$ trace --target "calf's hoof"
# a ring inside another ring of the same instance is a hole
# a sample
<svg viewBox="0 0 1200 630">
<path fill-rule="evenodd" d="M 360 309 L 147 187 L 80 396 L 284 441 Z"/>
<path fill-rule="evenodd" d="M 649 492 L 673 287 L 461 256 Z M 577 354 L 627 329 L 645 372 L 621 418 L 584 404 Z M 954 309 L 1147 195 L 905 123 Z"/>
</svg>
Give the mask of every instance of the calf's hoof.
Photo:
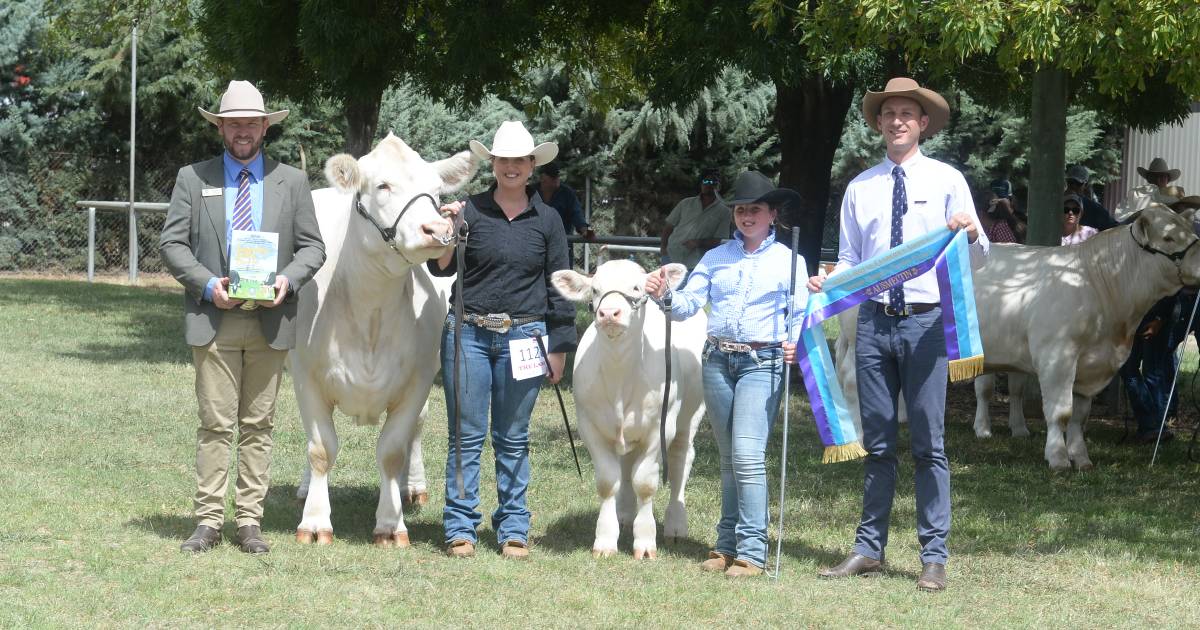
<svg viewBox="0 0 1200 630">
<path fill-rule="evenodd" d="M 634 548 L 633 557 L 636 560 L 655 560 L 657 557 L 656 549 L 638 549 Z"/>
<path fill-rule="evenodd" d="M 975 434 L 978 439 L 988 439 L 992 437 L 992 432 L 989 430 L 985 430 L 975 429 Z"/>
<path fill-rule="evenodd" d="M 593 558 L 598 559 L 608 558 L 612 557 L 616 555 L 616 549 L 593 548 L 592 551 Z"/>
<path fill-rule="evenodd" d="M 1093 463 L 1089 460 L 1084 460 L 1076 462 L 1076 466 L 1077 470 L 1082 471 L 1090 471 L 1094 469 Z"/>
<path fill-rule="evenodd" d="M 1012 437 L 1017 438 L 1027 438 L 1031 436 L 1031 432 L 1026 428 L 1021 428 L 1017 429 L 1012 429 Z"/>
</svg>

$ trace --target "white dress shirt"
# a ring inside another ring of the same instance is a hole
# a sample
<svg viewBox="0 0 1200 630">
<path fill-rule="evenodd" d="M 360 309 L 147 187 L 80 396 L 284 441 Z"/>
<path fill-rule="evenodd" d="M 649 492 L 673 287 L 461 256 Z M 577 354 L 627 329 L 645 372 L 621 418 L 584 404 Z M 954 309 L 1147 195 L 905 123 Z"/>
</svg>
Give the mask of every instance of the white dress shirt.
<svg viewBox="0 0 1200 630">
<path fill-rule="evenodd" d="M 904 172 L 908 210 L 903 219 L 903 237 L 906 242 L 946 225 L 952 215 L 961 212 L 969 214 L 976 225 L 978 237 L 970 246 L 972 268 L 979 268 L 990 247 L 975 210 L 970 190 L 962 174 L 949 165 L 925 156 L 919 151 L 900 165 Z M 834 273 L 850 268 L 891 249 L 890 242 L 894 180 L 892 172 L 896 164 L 887 157 L 881 163 L 863 172 L 848 184 L 841 206 L 839 256 Z M 905 301 L 911 304 L 940 302 L 936 273 L 932 270 L 904 283 Z M 870 299 L 887 304 L 887 293 L 882 293 Z"/>
</svg>

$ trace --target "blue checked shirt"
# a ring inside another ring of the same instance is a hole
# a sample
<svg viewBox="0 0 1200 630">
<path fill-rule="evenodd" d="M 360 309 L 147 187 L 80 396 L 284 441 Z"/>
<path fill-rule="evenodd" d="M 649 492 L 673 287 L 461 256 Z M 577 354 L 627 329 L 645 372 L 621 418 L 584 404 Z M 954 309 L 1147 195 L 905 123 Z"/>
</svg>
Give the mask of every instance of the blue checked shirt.
<svg viewBox="0 0 1200 630">
<path fill-rule="evenodd" d="M 707 304 L 711 305 L 707 331 L 710 336 L 746 343 L 796 341 L 808 296 L 805 286 L 807 269 L 804 257 L 796 255 L 797 282 L 791 308 L 786 304 L 791 277 L 792 251 L 776 241 L 774 229 L 754 252 L 746 252 L 741 231 L 734 232 L 734 239 L 706 252 L 681 289 L 674 291 L 671 315 L 673 320 L 681 320 L 691 316 Z"/>
</svg>

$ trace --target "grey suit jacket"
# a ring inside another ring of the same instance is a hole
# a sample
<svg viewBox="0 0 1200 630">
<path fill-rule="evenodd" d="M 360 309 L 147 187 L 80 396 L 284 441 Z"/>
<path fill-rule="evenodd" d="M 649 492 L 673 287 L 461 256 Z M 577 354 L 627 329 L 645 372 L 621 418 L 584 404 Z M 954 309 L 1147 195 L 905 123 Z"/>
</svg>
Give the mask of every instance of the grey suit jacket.
<svg viewBox="0 0 1200 630">
<path fill-rule="evenodd" d="M 211 302 L 202 300 L 209 278 L 228 276 L 225 218 L 223 160 L 219 157 L 187 166 L 179 171 L 158 248 L 167 268 L 185 288 L 185 339 L 190 346 L 203 346 L 212 341 L 220 324 L 223 312 Z M 325 254 L 307 177 L 299 170 L 266 158 L 264 163 L 262 231 L 279 233 L 279 273 L 289 280 L 289 294 L 278 307 L 256 309 L 264 336 L 273 349 L 291 349 L 295 344 L 296 295 L 324 263 Z M 202 196 L 202 190 L 219 188 L 221 194 Z"/>
</svg>

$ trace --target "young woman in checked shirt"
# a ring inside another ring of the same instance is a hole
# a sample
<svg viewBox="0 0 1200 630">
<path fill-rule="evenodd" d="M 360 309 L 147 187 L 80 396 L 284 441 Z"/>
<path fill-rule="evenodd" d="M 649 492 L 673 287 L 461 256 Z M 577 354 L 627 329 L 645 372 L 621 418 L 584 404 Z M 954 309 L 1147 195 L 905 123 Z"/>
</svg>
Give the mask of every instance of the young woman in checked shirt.
<svg viewBox="0 0 1200 630">
<path fill-rule="evenodd" d="M 768 494 L 765 455 L 770 428 L 778 412 L 783 386 L 783 361 L 795 361 L 795 338 L 808 294 L 801 282 L 789 305 L 788 296 L 793 259 L 801 278 L 806 268 L 804 259 L 776 240 L 775 224 L 780 208 L 799 197 L 793 190 L 777 188 L 762 174 L 750 170 L 738 177 L 733 197 L 734 238 L 705 253 L 683 287 L 673 292 L 671 318 L 680 321 L 711 304 L 708 326 L 709 339 L 703 353 L 703 374 L 706 406 L 720 455 L 722 496 L 715 548 L 701 564 L 703 571 L 723 571 L 728 578 L 762 574 L 767 552 Z M 663 269 L 647 278 L 646 292 L 660 300 L 669 290 Z"/>
</svg>

